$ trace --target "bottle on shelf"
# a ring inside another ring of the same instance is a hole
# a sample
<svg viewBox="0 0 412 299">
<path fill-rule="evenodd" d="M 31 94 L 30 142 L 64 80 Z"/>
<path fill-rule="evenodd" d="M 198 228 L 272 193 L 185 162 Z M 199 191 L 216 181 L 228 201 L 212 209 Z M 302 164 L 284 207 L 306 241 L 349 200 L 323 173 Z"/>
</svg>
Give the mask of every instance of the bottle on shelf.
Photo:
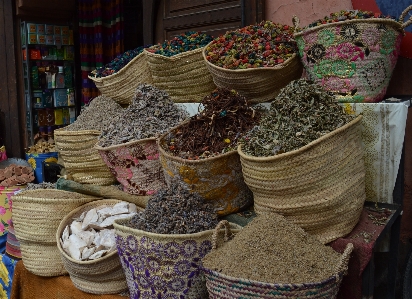
<svg viewBox="0 0 412 299">
<path fill-rule="evenodd" d="M 63 66 L 58 66 L 58 72 L 55 77 L 55 87 L 58 88 L 64 88 L 65 86 L 65 79 L 63 71 Z"/>
</svg>

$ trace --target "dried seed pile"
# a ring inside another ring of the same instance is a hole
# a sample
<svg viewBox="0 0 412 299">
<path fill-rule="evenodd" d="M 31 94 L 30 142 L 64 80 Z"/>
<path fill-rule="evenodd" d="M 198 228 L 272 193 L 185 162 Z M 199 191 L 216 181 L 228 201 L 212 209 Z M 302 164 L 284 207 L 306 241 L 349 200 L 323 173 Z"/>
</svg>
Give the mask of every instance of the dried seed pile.
<svg viewBox="0 0 412 299">
<path fill-rule="evenodd" d="M 43 153 L 56 152 L 54 141 L 51 142 L 47 141 L 41 141 L 39 140 L 35 145 L 31 146 L 27 149 L 26 153 Z"/>
<path fill-rule="evenodd" d="M 155 45 L 147 49 L 150 52 L 164 56 L 168 57 L 176 55 L 185 52 L 198 49 L 205 46 L 212 41 L 212 37 L 206 34 L 199 32 L 189 31 L 179 35 L 170 40 L 166 41 L 161 44 Z"/>
<path fill-rule="evenodd" d="M 69 131 L 94 130 L 101 131 L 109 125 L 113 119 L 117 117 L 123 110 L 121 106 L 110 98 L 103 95 L 100 95 L 92 100 L 89 105 L 84 107 L 74 123 L 68 126 L 64 127 L 64 130 Z"/>
<path fill-rule="evenodd" d="M 97 78 L 104 77 L 111 75 L 118 72 L 119 71 L 138 55 L 142 53 L 144 48 L 143 46 L 142 46 L 135 49 L 124 52 L 124 53 L 119 55 L 110 62 L 104 66 L 99 68 L 98 68 L 90 73 L 90 76 L 93 77 Z"/>
<path fill-rule="evenodd" d="M 270 110 L 268 116 L 263 116 L 258 126 L 256 126 L 241 139 L 242 149 L 246 154 L 254 156 L 270 156 L 299 149 L 322 136 L 329 133 L 353 120 L 355 116 L 346 114 L 343 109 L 334 99 L 333 95 L 327 92 L 318 85 L 303 79 L 299 79 L 291 82 L 285 87 L 271 104 Z"/>
<path fill-rule="evenodd" d="M 287 25 L 277 24 L 270 21 L 263 21 L 256 25 L 252 25 L 233 31 L 227 33 L 216 38 L 206 49 L 206 59 L 213 64 L 226 69 L 242 69 L 264 67 L 272 67 L 282 63 L 291 57 L 297 51 L 296 43 L 293 37 L 294 28 Z"/>
<path fill-rule="evenodd" d="M 137 211 L 137 207 L 132 203 L 124 202 L 120 202 L 112 206 L 104 205 L 85 211 L 77 218 L 73 219 L 73 222 L 66 226 L 60 239 L 61 246 L 65 252 L 75 260 L 95 260 L 111 252 L 116 250 L 115 233 L 113 226 L 113 222 L 118 219 L 122 219 L 132 217 Z"/>
<path fill-rule="evenodd" d="M 196 193 L 190 193 L 182 184 L 177 181 L 172 181 L 171 186 L 167 188 L 159 190 L 154 196 L 149 199 L 146 209 L 142 212 L 137 213 L 130 221 L 127 225 L 133 228 L 159 234 L 190 234 L 212 229 L 218 224 L 217 215 L 212 206 Z"/>
<path fill-rule="evenodd" d="M 135 97 L 130 105 L 116 118 L 110 119 L 110 125 L 102 130 L 99 140 L 99 145 L 105 147 L 156 136 L 165 132 L 171 127 L 175 126 L 189 116 L 186 111 L 178 107 L 169 97 L 167 93 L 147 84 L 140 84 L 137 88 Z"/>
<path fill-rule="evenodd" d="M 34 183 L 28 183 L 26 188 L 24 189 L 27 190 L 45 189 L 56 189 L 56 183 L 43 182 L 41 183 L 36 184 Z"/>
<path fill-rule="evenodd" d="M 306 233 L 302 229 L 286 220 L 283 216 L 275 214 L 257 216 L 230 241 L 224 244 L 216 250 L 212 250 L 203 260 L 203 265 L 207 268 L 234 277 L 270 283 L 297 283 L 320 282 L 335 274 L 335 270 L 340 260 L 340 255 L 330 247 L 322 244 L 314 237 Z"/>
<path fill-rule="evenodd" d="M 33 171 L 33 168 L 14 164 L 12 164 L 3 169 L 0 169 L 0 186 L 3 187 L 10 187 L 18 185 L 22 185 L 31 182 L 35 179 Z"/>
<path fill-rule="evenodd" d="M 164 149 L 184 159 L 202 159 L 218 155 L 231 150 L 236 149 L 238 140 L 241 136 L 255 125 L 259 121 L 260 113 L 251 108 L 248 104 L 246 99 L 233 90 L 219 88 L 214 91 L 203 99 L 201 103 L 203 110 L 190 118 L 190 121 L 183 123 L 175 132 L 171 132 L 165 139 L 166 144 L 162 145 Z"/>
</svg>

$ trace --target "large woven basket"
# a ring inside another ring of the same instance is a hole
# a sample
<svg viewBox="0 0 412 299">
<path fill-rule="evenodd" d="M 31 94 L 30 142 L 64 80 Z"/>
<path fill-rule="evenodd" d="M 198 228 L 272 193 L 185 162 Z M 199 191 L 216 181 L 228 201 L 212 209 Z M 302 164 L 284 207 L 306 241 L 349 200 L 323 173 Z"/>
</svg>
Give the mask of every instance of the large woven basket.
<svg viewBox="0 0 412 299">
<path fill-rule="evenodd" d="M 260 214 L 274 212 L 279 213 L 311 234 L 316 236 L 321 242 L 325 244 L 349 233 L 358 222 L 366 196 L 365 191 L 365 173 L 361 135 L 361 125 L 362 115 L 345 125 L 297 150 L 269 157 L 255 157 L 247 155 L 243 152 L 240 145 L 238 149 L 242 166 L 243 175 L 246 183 L 252 191 L 254 196 L 254 206 L 256 213 Z"/>
<path fill-rule="evenodd" d="M 231 298 L 254 299 L 254 298 L 277 299 L 303 298 L 318 299 L 332 299 L 336 298 L 343 277 L 347 272 L 347 268 L 351 253 L 353 249 L 353 244 L 349 243 L 335 268 L 335 274 L 323 281 L 319 282 L 311 282 L 299 284 L 290 284 L 284 283 L 282 284 L 262 282 L 240 278 L 232 277 L 210 269 L 202 268 L 206 278 L 206 284 L 210 299 Z M 212 237 L 213 243 L 213 249 L 217 249 L 217 235 Z"/>
<path fill-rule="evenodd" d="M 68 175 L 72 177 L 74 181 L 84 184 L 107 185 L 111 185 L 117 181 L 107 166 L 101 158 L 98 152 L 94 147 L 101 132 L 97 130 L 67 131 L 63 128 L 54 131 L 54 134 L 56 147 L 64 162 L 65 169 L 67 170 Z"/>
<path fill-rule="evenodd" d="M 67 272 L 64 267 L 56 243 L 56 231 L 62 219 L 69 213 L 76 208 L 86 203 L 99 199 L 99 198 L 72 192 L 51 189 L 45 190 L 40 189 L 36 190 L 28 190 L 12 196 L 13 208 L 13 222 L 15 235 L 20 243 L 20 248 L 24 265 L 31 273 L 41 276 L 56 276 L 66 274 Z"/>
<path fill-rule="evenodd" d="M 95 146 L 104 161 L 118 181 L 123 185 L 123 191 L 135 195 L 152 195 L 160 189 L 166 186 L 164 175 L 159 159 L 159 155 L 155 138 L 147 138 L 141 140 L 128 142 L 123 144 L 107 147 Z"/>
<path fill-rule="evenodd" d="M 174 177 L 178 178 L 185 184 L 190 192 L 196 192 L 214 206 L 215 210 L 219 216 L 227 215 L 238 211 L 252 204 L 253 200 L 252 194 L 248 187 L 245 183 L 243 178 L 242 169 L 239 156 L 236 150 L 219 155 L 215 157 L 198 160 L 189 160 L 174 156 L 164 149 L 166 136 L 170 133 L 166 133 L 159 138 L 158 145 L 160 156 L 160 162 L 163 169 L 166 181 L 169 185 Z M 174 130 L 179 127 L 171 129 Z"/>
<path fill-rule="evenodd" d="M 301 77 L 303 69 L 302 65 L 298 56 L 295 54 L 284 62 L 274 67 L 232 70 L 223 68 L 210 63 L 206 58 L 207 45 L 202 52 L 203 57 L 208 69 L 212 76 L 213 80 L 217 87 L 230 89 L 234 89 L 247 99 L 249 103 L 259 103 L 272 101 L 279 94 L 280 90 L 292 81 Z"/>
<path fill-rule="evenodd" d="M 95 260 L 85 261 L 79 261 L 72 258 L 63 250 L 60 243 L 60 239 L 66 226 L 71 224 L 73 222 L 73 218 L 77 218 L 84 212 L 102 206 L 113 206 L 122 201 L 118 200 L 108 199 L 106 200 L 99 200 L 81 206 L 75 209 L 63 218 L 60 223 L 56 233 L 55 238 L 64 265 L 69 274 L 72 281 L 76 288 L 88 293 L 99 294 L 116 294 L 126 290 L 127 288 L 126 279 L 119 258 L 117 251 L 113 251 L 107 255 Z"/>
<path fill-rule="evenodd" d="M 146 52 L 144 51 L 138 55 L 119 71 L 109 76 L 98 78 L 91 76 L 88 77 L 94 82 L 96 86 L 102 94 L 109 97 L 121 105 L 129 105 L 134 97 L 137 86 L 142 83 L 153 84 L 152 79 L 149 66 L 148 67 Z"/>
<path fill-rule="evenodd" d="M 325 89 L 335 94 L 338 101 L 345 102 L 378 102 L 383 100 L 399 54 L 400 46 L 405 27 L 412 23 L 411 19 L 403 24 L 404 17 L 412 7 L 411 5 L 402 14 L 399 22 L 389 19 L 374 18 L 366 19 L 356 19 L 324 24 L 306 29 L 294 35 L 297 42 L 301 59 L 309 79 L 321 85 Z M 299 19 L 295 16 L 293 20 L 295 28 L 299 26 Z"/>
<path fill-rule="evenodd" d="M 146 50 L 146 54 L 148 58 L 148 62 L 153 81 L 153 85 L 162 90 L 166 91 L 174 102 L 178 102 L 182 103 L 189 102 L 200 102 L 204 97 L 212 92 L 216 87 L 210 74 L 204 62 L 202 55 L 203 47 L 195 50 L 185 52 L 169 57 L 152 53 Z"/>
<path fill-rule="evenodd" d="M 126 277 L 130 293 L 130 298 L 152 299 L 160 298 L 163 293 L 165 298 L 175 298 L 204 299 L 208 298 L 204 277 L 200 270 L 201 260 L 212 248 L 212 235 L 215 230 L 210 230 L 192 234 L 157 234 L 131 228 L 125 225 L 130 219 L 115 220 L 114 224 L 116 235 L 116 242 L 121 261 Z M 235 224 L 231 224 L 232 232 L 236 233 L 242 228 Z M 222 229 L 219 234 L 225 234 Z M 228 238 L 228 230 L 225 237 Z"/>
</svg>

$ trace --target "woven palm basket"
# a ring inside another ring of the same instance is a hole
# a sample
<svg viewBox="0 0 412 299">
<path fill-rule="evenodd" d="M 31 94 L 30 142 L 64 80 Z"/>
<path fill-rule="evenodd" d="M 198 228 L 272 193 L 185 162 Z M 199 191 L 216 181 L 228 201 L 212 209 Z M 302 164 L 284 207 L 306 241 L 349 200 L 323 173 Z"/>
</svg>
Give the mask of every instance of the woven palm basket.
<svg viewBox="0 0 412 299">
<path fill-rule="evenodd" d="M 134 97 L 137 86 L 142 83 L 153 84 L 152 79 L 149 66 L 148 66 L 146 53 L 144 51 L 132 59 L 129 63 L 116 73 L 109 76 L 98 78 L 91 76 L 87 77 L 94 82 L 96 86 L 102 94 L 112 99 L 122 105 L 129 105 Z"/>
<path fill-rule="evenodd" d="M 114 251 L 96 260 L 81 261 L 71 258 L 63 249 L 59 241 L 66 226 L 71 224 L 74 218 L 79 217 L 83 212 L 88 211 L 94 208 L 106 206 L 113 206 L 122 201 L 118 200 L 108 199 L 106 200 L 100 200 L 85 204 L 73 210 L 62 219 L 55 235 L 55 240 L 65 268 L 69 274 L 72 281 L 76 288 L 88 293 L 99 294 L 116 294 L 121 292 L 127 290 L 126 278 L 121 265 L 117 251 Z"/>
<path fill-rule="evenodd" d="M 203 59 L 202 55 L 203 47 L 195 50 L 185 52 L 169 57 L 149 52 L 145 50 L 148 60 L 149 67 L 152 75 L 153 85 L 162 90 L 166 91 L 174 102 L 181 103 L 200 102 L 204 97 L 212 92 L 216 87 Z"/>
<path fill-rule="evenodd" d="M 366 196 L 365 189 L 365 173 L 361 135 L 361 124 L 362 116 L 360 115 L 349 123 L 329 133 L 297 150 L 269 157 L 256 157 L 244 154 L 240 145 L 238 149 L 244 178 L 246 183 L 252 191 L 254 196 L 254 206 L 256 213 L 260 214 L 274 212 L 282 215 L 316 237 L 325 244 L 349 233 L 358 222 Z"/>
<path fill-rule="evenodd" d="M 36 190 L 28 190 L 12 196 L 13 208 L 13 222 L 15 234 L 20 243 L 20 248 L 24 265 L 31 273 L 41 276 L 56 276 L 66 274 L 67 272 L 64 267 L 56 243 L 56 231 L 62 219 L 69 213 L 76 208 L 86 203 L 99 199 L 99 198 L 72 192 L 51 189 L 43 190 L 40 189 Z"/>
<path fill-rule="evenodd" d="M 259 103 L 272 101 L 279 94 L 280 90 L 292 81 L 301 77 L 303 69 L 302 65 L 298 56 L 295 54 L 284 62 L 274 67 L 246 69 L 240 69 L 234 70 L 222 68 L 211 63 L 206 59 L 208 46 L 206 46 L 202 52 L 203 58 L 211 75 L 216 86 L 222 88 L 233 89 L 246 98 L 249 103 Z"/>
<path fill-rule="evenodd" d="M 97 130 L 67 131 L 63 128 L 54 131 L 55 142 L 57 151 L 59 152 L 69 176 L 75 181 L 83 184 L 106 185 L 112 185 L 117 181 L 107 166 L 101 158 L 98 152 L 94 147 L 101 132 Z"/>
</svg>

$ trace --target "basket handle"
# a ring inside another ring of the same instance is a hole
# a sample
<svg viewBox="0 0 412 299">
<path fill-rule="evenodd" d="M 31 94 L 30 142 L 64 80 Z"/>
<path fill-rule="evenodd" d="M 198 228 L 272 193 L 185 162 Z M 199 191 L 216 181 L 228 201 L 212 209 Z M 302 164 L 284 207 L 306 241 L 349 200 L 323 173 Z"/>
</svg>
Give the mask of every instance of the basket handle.
<svg viewBox="0 0 412 299">
<path fill-rule="evenodd" d="M 224 241 L 227 242 L 230 238 L 232 235 L 229 222 L 226 220 L 222 220 L 216 226 L 212 235 L 212 249 L 217 249 L 217 244 L 219 233 L 219 232 L 223 226 L 225 229 Z"/>
<path fill-rule="evenodd" d="M 292 21 L 294 28 L 294 32 L 296 33 L 300 23 L 300 19 L 295 15 L 293 15 L 292 20 Z"/>
<path fill-rule="evenodd" d="M 399 22 L 400 22 L 403 24 L 401 25 L 403 29 L 408 26 L 412 24 L 412 16 L 405 22 L 404 23 L 404 19 L 407 13 L 412 10 L 412 5 L 411 5 L 405 9 L 402 13 L 399 18 Z"/>
<path fill-rule="evenodd" d="M 342 255 L 338 264 L 335 269 L 335 276 L 337 280 L 340 272 L 344 272 L 346 275 L 346 273 L 348 266 L 349 259 L 354 247 L 352 243 L 348 243 Z"/>
</svg>

